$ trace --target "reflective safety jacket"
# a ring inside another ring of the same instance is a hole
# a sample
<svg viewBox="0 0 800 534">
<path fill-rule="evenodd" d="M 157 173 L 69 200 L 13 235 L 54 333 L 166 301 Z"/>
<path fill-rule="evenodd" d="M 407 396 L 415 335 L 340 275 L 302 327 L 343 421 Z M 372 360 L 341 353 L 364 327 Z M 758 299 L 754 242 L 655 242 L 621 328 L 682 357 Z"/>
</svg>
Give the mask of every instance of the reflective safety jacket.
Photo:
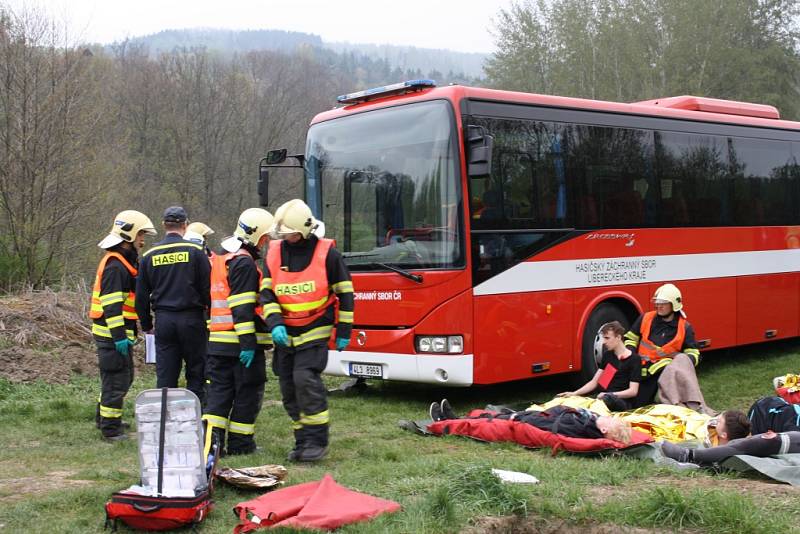
<svg viewBox="0 0 800 534">
<path fill-rule="evenodd" d="M 284 321 L 287 326 L 306 326 L 324 314 L 327 308 L 335 303 L 335 297 L 329 285 L 326 269 L 326 258 L 333 244 L 333 240 L 327 239 L 320 239 L 315 248 L 311 262 L 304 270 L 297 272 L 290 272 L 281 268 L 280 241 L 274 241 L 270 242 L 267 258 L 267 264 L 272 277 L 272 289 L 279 304 Z"/>
<path fill-rule="evenodd" d="M 278 325 L 286 325 L 292 346 L 309 346 L 313 344 L 327 344 L 335 327 L 337 338 L 349 338 L 352 330 L 354 307 L 354 297 L 352 280 L 341 255 L 336 249 L 334 240 L 320 239 L 313 235 L 306 240 L 293 244 L 283 241 L 271 241 L 268 251 L 265 276 L 260 287 L 264 318 L 269 330 Z"/>
<path fill-rule="evenodd" d="M 253 350 L 258 345 L 265 346 L 271 343 L 270 336 L 265 331 L 261 317 L 261 307 L 257 305 L 257 290 L 262 278 L 262 274 L 251 255 L 244 247 L 233 253 L 214 255 L 212 259 L 211 276 L 211 303 L 209 325 L 209 353 L 220 353 L 214 349 L 216 344 L 224 344 L 229 350 L 222 349 L 224 353 L 238 354 L 238 350 Z M 245 272 L 243 276 L 237 276 L 236 269 L 244 271 L 255 270 L 257 277 L 253 276 L 251 282 L 249 274 Z M 230 282 L 235 279 L 235 283 Z"/>
<path fill-rule="evenodd" d="M 92 333 L 96 340 L 106 342 L 118 341 L 126 338 L 133 342 L 136 338 L 135 281 L 138 270 L 121 252 L 107 251 L 99 264 L 97 269 L 90 302 L 89 317 L 93 320 Z"/>
<path fill-rule="evenodd" d="M 639 352 L 642 359 L 643 367 L 642 376 L 653 375 L 660 371 L 669 364 L 674 356 L 681 352 L 690 357 L 695 366 L 699 364 L 700 354 L 695 342 L 694 331 L 690 323 L 679 314 L 675 314 L 675 318 L 670 321 L 664 321 L 654 310 L 642 315 L 624 336 L 626 346 Z M 663 340 L 661 346 L 654 340 Z"/>
<path fill-rule="evenodd" d="M 658 346 L 650 340 L 650 335 L 653 320 L 657 313 L 652 311 L 644 314 L 641 326 L 641 337 L 638 350 L 640 355 L 651 362 L 656 362 L 664 358 L 672 358 L 681 352 L 685 338 L 686 332 L 686 321 L 682 316 L 678 315 L 678 323 L 676 335 L 672 340 L 662 346 Z"/>
</svg>

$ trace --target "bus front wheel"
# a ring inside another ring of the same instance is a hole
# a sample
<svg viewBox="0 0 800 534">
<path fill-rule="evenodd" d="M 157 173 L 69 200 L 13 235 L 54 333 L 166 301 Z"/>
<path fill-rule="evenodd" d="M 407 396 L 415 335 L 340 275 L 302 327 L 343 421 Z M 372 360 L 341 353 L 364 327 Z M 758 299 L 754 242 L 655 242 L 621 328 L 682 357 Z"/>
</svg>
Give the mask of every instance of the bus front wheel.
<svg viewBox="0 0 800 534">
<path fill-rule="evenodd" d="M 609 303 L 602 303 L 594 309 L 585 326 L 582 338 L 582 367 L 575 380 L 582 385 L 590 380 L 595 374 L 602 359 L 603 348 L 602 339 L 599 333 L 600 326 L 612 321 L 619 321 L 626 330 L 629 326 L 629 321 L 626 316 L 617 305 Z"/>
</svg>

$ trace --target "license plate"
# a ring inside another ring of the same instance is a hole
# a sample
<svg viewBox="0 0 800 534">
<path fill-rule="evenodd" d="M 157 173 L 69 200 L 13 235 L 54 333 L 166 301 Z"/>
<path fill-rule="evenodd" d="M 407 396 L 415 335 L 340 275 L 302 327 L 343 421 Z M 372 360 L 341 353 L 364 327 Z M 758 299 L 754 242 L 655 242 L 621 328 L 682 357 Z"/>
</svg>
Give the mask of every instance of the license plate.
<svg viewBox="0 0 800 534">
<path fill-rule="evenodd" d="M 355 376 L 377 378 L 382 378 L 382 366 L 378 364 L 354 363 L 350 363 L 350 375 Z"/>
</svg>

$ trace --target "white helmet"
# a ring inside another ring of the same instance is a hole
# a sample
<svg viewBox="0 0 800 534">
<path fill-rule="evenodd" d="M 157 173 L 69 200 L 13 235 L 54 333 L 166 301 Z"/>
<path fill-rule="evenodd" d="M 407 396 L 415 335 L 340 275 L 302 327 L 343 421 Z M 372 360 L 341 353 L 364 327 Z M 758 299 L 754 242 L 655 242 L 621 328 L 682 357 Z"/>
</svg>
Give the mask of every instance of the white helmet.
<svg viewBox="0 0 800 534">
<path fill-rule="evenodd" d="M 221 244 L 224 249 L 230 252 L 234 252 L 239 249 L 242 243 L 246 243 L 257 247 L 261 238 L 268 233 L 273 224 L 273 216 L 267 211 L 261 208 L 250 208 L 241 213 L 237 223 L 237 228 L 232 236 L 224 240 Z"/>
<path fill-rule="evenodd" d="M 300 199 L 293 199 L 282 205 L 276 212 L 272 233 L 279 237 L 284 237 L 291 234 L 300 233 L 303 238 L 307 238 L 311 232 L 319 226 L 319 222 L 314 218 L 310 208 L 305 202 Z"/>
<path fill-rule="evenodd" d="M 659 287 L 656 291 L 653 297 L 653 301 L 656 303 L 670 303 L 674 312 L 681 312 L 683 306 L 681 292 L 674 284 L 668 283 Z"/>
<path fill-rule="evenodd" d="M 186 232 L 192 232 L 204 238 L 210 235 L 216 233 L 209 226 L 201 222 L 192 222 L 186 227 Z"/>
<path fill-rule="evenodd" d="M 114 223 L 110 232 L 98 245 L 101 249 L 108 249 L 124 241 L 129 242 L 134 241 L 139 232 L 143 232 L 147 235 L 153 236 L 157 235 L 154 225 L 148 217 L 139 211 L 131 210 L 125 210 L 116 215 Z"/>
</svg>

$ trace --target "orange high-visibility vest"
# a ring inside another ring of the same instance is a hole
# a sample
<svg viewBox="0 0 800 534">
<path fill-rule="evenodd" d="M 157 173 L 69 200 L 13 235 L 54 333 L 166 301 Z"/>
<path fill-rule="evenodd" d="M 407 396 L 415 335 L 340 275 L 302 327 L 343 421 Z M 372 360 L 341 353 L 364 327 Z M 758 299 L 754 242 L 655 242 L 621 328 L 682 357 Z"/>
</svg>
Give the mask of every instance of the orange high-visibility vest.
<svg viewBox="0 0 800 534">
<path fill-rule="evenodd" d="M 656 315 L 655 310 L 644 314 L 641 325 L 641 338 L 638 350 L 639 354 L 651 362 L 656 362 L 665 358 L 672 358 L 676 355 L 681 352 L 685 337 L 685 328 L 686 320 L 678 313 L 678 325 L 676 334 L 674 338 L 663 346 L 659 346 L 652 342 L 649 337 L 653 320 Z"/>
<path fill-rule="evenodd" d="M 235 329 L 232 311 L 228 303 L 228 298 L 230 294 L 230 287 L 228 281 L 228 272 L 227 263 L 235 257 L 243 255 L 251 256 L 244 248 L 240 248 L 237 252 L 225 254 L 214 254 L 211 259 L 211 284 L 210 295 L 211 299 L 210 318 L 208 327 L 209 331 L 231 331 Z M 259 279 L 259 287 L 263 276 L 262 271 L 256 266 Z M 255 307 L 256 315 L 261 316 L 262 306 Z"/>
<path fill-rule="evenodd" d="M 98 265 L 90 303 L 89 316 L 92 319 L 100 319 L 103 315 L 103 309 L 100 297 L 102 275 L 108 260 L 113 257 L 119 260 L 133 277 L 136 277 L 138 273 L 137 269 L 130 264 L 122 254 L 115 252 L 107 252 Z M 135 292 L 130 290 L 123 302 L 122 310 L 124 319 L 134 320 L 138 319 L 135 308 Z"/>
<path fill-rule="evenodd" d="M 329 286 L 326 268 L 326 260 L 329 251 L 334 243 L 333 239 L 318 239 L 310 264 L 302 271 L 296 272 L 281 269 L 281 241 L 270 241 L 267 257 L 267 265 L 272 277 L 273 291 L 281 308 L 281 313 L 286 324 L 290 326 L 301 326 L 308 325 L 324 314 L 328 307 L 335 303 L 336 298 Z"/>
</svg>

